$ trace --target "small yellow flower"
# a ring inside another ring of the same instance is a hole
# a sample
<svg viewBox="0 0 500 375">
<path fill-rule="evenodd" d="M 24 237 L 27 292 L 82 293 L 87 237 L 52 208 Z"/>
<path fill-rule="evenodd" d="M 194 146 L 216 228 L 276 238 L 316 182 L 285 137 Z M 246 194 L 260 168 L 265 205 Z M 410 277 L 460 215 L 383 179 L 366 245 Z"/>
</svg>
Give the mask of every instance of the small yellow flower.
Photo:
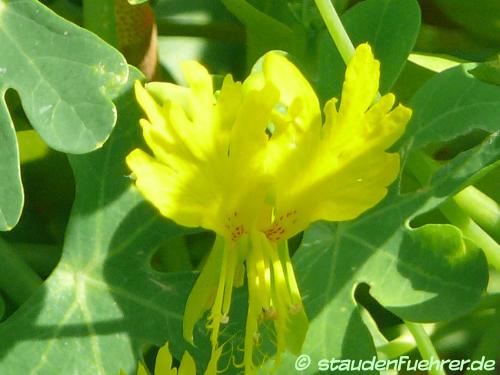
<svg viewBox="0 0 500 375">
<path fill-rule="evenodd" d="M 173 359 L 168 346 L 168 342 L 158 350 L 156 359 L 154 375 L 196 375 L 196 368 L 195 363 L 193 359 L 188 352 L 185 352 L 182 358 L 178 369 L 172 367 Z M 137 373 L 137 375 L 148 375 L 149 373 L 143 365 L 139 362 Z M 120 375 L 126 375 L 123 369 L 120 373 Z"/>
<path fill-rule="evenodd" d="M 247 276 L 249 303 L 245 336 L 244 366 L 247 374 L 253 373 L 255 361 L 253 351 L 262 319 L 273 319 L 276 336 L 277 361 L 284 350 L 299 353 L 308 325 L 287 247 L 287 239 L 307 228 L 310 223 L 319 220 L 339 221 L 352 219 L 376 204 L 386 195 L 387 187 L 399 173 L 399 154 L 385 152 L 401 135 L 412 112 L 400 104 L 394 108 L 395 96 L 389 93 L 375 103 L 379 82 L 379 65 L 367 44 L 361 44 L 347 68 L 339 109 L 335 98 L 325 104 L 325 120 L 323 124 L 318 100 L 310 85 L 295 66 L 277 52 L 266 53 L 244 83 L 234 82 L 230 75 L 226 76 L 221 89 L 214 93 L 210 74 L 199 63 L 189 62 L 182 66 L 189 88 L 166 83 L 150 83 L 144 88 L 138 83 L 136 87 L 137 98 L 149 118 L 141 120 L 144 137 L 154 156 L 137 149 L 128 155 L 127 162 L 136 177 L 136 184 L 141 193 L 167 217 L 184 226 L 208 228 L 217 233 L 216 243 L 187 301 L 184 320 L 184 337 L 191 342 L 194 325 L 209 308 L 208 326 L 211 331 L 212 363 L 217 360 L 221 349 L 218 340 L 221 327 L 229 321 L 233 287 L 241 286 Z"/>
</svg>

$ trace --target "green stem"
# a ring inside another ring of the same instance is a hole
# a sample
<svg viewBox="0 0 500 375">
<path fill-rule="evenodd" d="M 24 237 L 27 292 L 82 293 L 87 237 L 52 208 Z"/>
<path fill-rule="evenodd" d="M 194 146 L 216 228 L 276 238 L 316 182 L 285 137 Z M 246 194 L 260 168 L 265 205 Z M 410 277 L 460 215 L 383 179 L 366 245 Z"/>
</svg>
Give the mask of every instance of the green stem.
<svg viewBox="0 0 500 375">
<path fill-rule="evenodd" d="M 454 198 L 445 202 L 439 207 L 441 211 L 451 223 L 461 229 L 463 235 L 483 250 L 490 264 L 494 266 L 497 270 L 500 270 L 500 245 L 492 238 L 473 220 L 459 207 Z M 407 160 L 407 165 L 411 173 L 415 176 L 422 186 L 428 184 L 431 177 L 436 170 L 439 169 L 439 164 L 421 151 L 416 151 Z M 465 202 L 474 216 L 479 217 L 483 221 L 487 221 L 486 217 L 492 216 L 483 212 L 488 212 L 488 209 L 483 210 L 478 207 L 473 208 L 474 205 L 479 206 L 483 204 L 484 200 L 475 200 L 479 195 L 474 190 L 470 190 L 464 194 L 457 199 L 465 206 Z"/>
<path fill-rule="evenodd" d="M 22 260 L 13 250 L 7 242 L 0 238 L 0 289 L 6 293 L 13 301 L 20 305 L 30 297 L 33 293 L 42 283 L 42 279 L 27 265 Z"/>
<path fill-rule="evenodd" d="M 118 47 L 118 37 L 116 27 L 115 0 L 83 0 L 83 23 L 85 28 L 91 31 L 100 37 L 109 44 L 115 47 Z"/>
<path fill-rule="evenodd" d="M 500 207 L 494 200 L 479 190 L 472 186 L 469 186 L 454 196 L 453 199 L 457 206 L 464 211 L 479 225 L 497 239 L 500 239 Z"/>
<path fill-rule="evenodd" d="M 491 359 L 496 359 L 500 353 L 500 348 L 498 344 L 498 339 L 500 336 L 500 309 L 497 309 L 494 314 L 492 318 L 491 323 L 484 331 L 481 338 L 476 346 L 473 354 L 471 360 L 480 361 L 483 356 L 488 360 Z M 465 373 L 465 375 L 473 375 L 477 372 L 469 369 Z M 482 373 L 490 373 L 490 372 L 483 371 Z M 491 374 L 494 374 L 493 370 Z"/>
<path fill-rule="evenodd" d="M 417 179 L 419 183 L 423 186 L 427 185 L 430 181 L 431 176 L 439 169 L 439 164 L 434 160 L 421 151 L 415 151 L 410 154 L 406 161 L 406 165 L 409 170 L 413 176 Z"/>
<path fill-rule="evenodd" d="M 493 293 L 491 294 L 487 294 L 482 297 L 481 300 L 475 310 L 476 311 L 480 311 L 488 309 L 499 309 L 500 303 L 500 293 Z"/>
<path fill-rule="evenodd" d="M 338 49 L 340 54 L 346 65 L 347 65 L 353 56 L 355 49 L 331 1 L 329 0 L 315 0 L 316 5 L 334 42 Z"/>
<path fill-rule="evenodd" d="M 459 228 L 465 237 L 472 241 L 475 245 L 481 248 L 485 254 L 488 260 L 488 262 L 498 270 L 500 270 L 500 245 L 493 239 L 480 227 L 473 220 L 463 213 L 463 212 L 455 202 L 450 200 L 443 203 L 440 207 L 441 211 L 451 223 Z"/>
<path fill-rule="evenodd" d="M 399 357 L 404 354 L 409 352 L 415 348 L 415 343 L 413 338 L 410 342 L 407 337 L 403 336 L 403 337 L 393 340 L 376 348 L 378 353 L 388 359 L 394 359 Z"/>
<path fill-rule="evenodd" d="M 39 275 L 43 278 L 48 276 L 56 266 L 60 258 L 62 250 L 59 246 L 31 243 L 13 243 L 11 245 L 20 258 Z"/>
<path fill-rule="evenodd" d="M 431 362 L 439 361 L 439 358 L 435 349 L 429 337 L 421 324 L 405 321 L 406 326 L 416 341 L 417 347 L 421 355 L 422 359 L 427 360 Z M 437 366 L 433 366 L 429 371 L 429 375 L 446 375 L 445 371 L 438 368 L 434 368 Z"/>
</svg>

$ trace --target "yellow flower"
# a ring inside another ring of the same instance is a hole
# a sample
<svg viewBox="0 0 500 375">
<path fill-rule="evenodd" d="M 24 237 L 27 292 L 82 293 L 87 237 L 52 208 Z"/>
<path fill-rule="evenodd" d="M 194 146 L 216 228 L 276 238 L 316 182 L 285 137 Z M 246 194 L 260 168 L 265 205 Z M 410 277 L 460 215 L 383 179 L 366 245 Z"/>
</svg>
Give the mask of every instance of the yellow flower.
<svg viewBox="0 0 500 375">
<path fill-rule="evenodd" d="M 178 369 L 172 367 L 173 359 L 168 347 L 168 342 L 158 350 L 156 359 L 154 375 L 196 375 L 196 367 L 193 359 L 188 352 L 185 352 L 182 358 Z M 139 362 L 137 373 L 137 375 L 148 375 L 149 373 L 143 365 Z M 123 369 L 120 373 L 120 375 L 126 375 Z"/>
<path fill-rule="evenodd" d="M 242 285 L 246 276 L 249 298 L 245 337 L 244 364 L 246 373 L 253 373 L 255 360 L 253 350 L 258 341 L 260 324 L 263 319 L 274 320 L 278 361 L 283 350 L 299 353 L 307 328 L 307 322 L 287 246 L 287 239 L 307 228 L 310 223 L 319 220 L 341 221 L 353 219 L 380 201 L 399 172 L 399 154 L 385 152 L 402 134 L 412 112 L 400 104 L 393 109 L 395 98 L 391 93 L 376 101 L 379 82 L 379 65 L 367 44 L 361 44 L 347 68 L 339 109 L 335 98 L 325 104 L 325 120 L 323 124 L 318 100 L 310 85 L 295 66 L 277 52 L 266 53 L 243 83 L 234 82 L 230 75 L 226 76 L 221 89 L 214 93 L 210 74 L 196 62 L 185 63 L 183 69 L 189 88 L 166 83 L 149 83 L 145 88 L 136 84 L 137 98 L 149 118 L 141 120 L 144 137 L 154 156 L 136 148 L 126 159 L 136 178 L 136 184 L 141 193 L 167 217 L 184 226 L 208 228 L 217 233 L 216 243 L 188 299 L 184 320 L 184 337 L 191 342 L 194 325 L 209 308 L 208 326 L 211 331 L 212 363 L 220 354 L 219 334 L 221 326 L 229 322 L 232 288 Z"/>
</svg>

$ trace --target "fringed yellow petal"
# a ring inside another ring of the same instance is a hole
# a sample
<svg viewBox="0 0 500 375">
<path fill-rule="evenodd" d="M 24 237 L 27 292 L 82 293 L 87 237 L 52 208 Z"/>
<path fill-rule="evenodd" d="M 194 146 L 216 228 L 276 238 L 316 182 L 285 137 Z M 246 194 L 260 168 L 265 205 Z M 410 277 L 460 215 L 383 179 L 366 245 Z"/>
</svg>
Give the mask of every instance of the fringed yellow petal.
<svg viewBox="0 0 500 375">
<path fill-rule="evenodd" d="M 160 106 L 149 94 L 139 81 L 136 81 L 134 86 L 136 98 L 138 102 L 141 106 L 148 117 L 150 122 L 155 126 L 160 127 L 165 127 L 165 120 L 161 110 Z"/>
<path fill-rule="evenodd" d="M 193 122 L 200 124 L 206 125 L 197 130 L 203 132 L 208 131 L 211 124 L 212 107 L 214 103 L 212 79 L 207 70 L 200 64 L 194 61 L 185 61 L 182 65 L 182 71 L 191 89 L 192 97 L 191 109 L 193 107 Z"/>
<path fill-rule="evenodd" d="M 216 225 L 217 219 L 214 220 L 214 208 L 208 203 L 213 197 L 206 187 L 192 184 L 197 173 L 196 166 L 182 165 L 182 168 L 174 168 L 161 163 L 141 150 L 137 149 L 129 154 L 126 159 L 127 164 L 133 172 L 136 179 L 136 186 L 145 198 L 152 203 L 167 217 L 174 217 L 179 224 L 190 227 L 204 226 L 208 228 L 219 229 Z"/>
<path fill-rule="evenodd" d="M 297 125 L 305 132 L 310 125 L 316 125 L 311 119 L 320 115 L 319 101 L 311 86 L 298 69 L 288 60 L 282 55 L 278 53 L 267 53 L 263 59 L 263 71 L 266 79 L 280 89 L 280 102 L 289 109 L 291 117 L 303 116 L 303 121 L 297 121 Z"/>
<path fill-rule="evenodd" d="M 373 102 L 377 94 L 379 86 L 380 70 L 380 63 L 374 57 L 369 45 L 365 43 L 358 46 L 352 59 L 347 66 L 342 92 L 341 103 L 339 113 L 342 117 L 346 117 L 350 120 L 364 113 Z"/>
<path fill-rule="evenodd" d="M 204 375 L 217 375 L 218 373 L 217 364 L 222 354 L 223 347 L 219 348 L 213 352 L 212 353 Z"/>
<path fill-rule="evenodd" d="M 311 138 L 311 143 L 296 141 L 296 154 L 290 153 L 284 144 L 277 146 L 276 154 L 290 154 L 276 167 L 278 197 L 276 203 L 276 215 L 279 219 L 274 226 L 285 228 L 287 237 L 305 229 L 314 220 L 331 220 L 336 221 L 353 219 L 379 202 L 388 193 L 386 188 L 397 177 L 399 169 L 399 158 L 397 154 L 390 154 L 385 151 L 401 136 L 411 115 L 411 111 L 401 105 L 392 110 L 396 98 L 391 94 L 382 97 L 380 101 L 372 105 L 378 89 L 379 71 L 379 63 L 374 59 L 370 47 L 366 44 L 359 45 L 352 60 L 347 68 L 342 99 L 338 112 L 335 99 L 329 100 L 325 106 L 326 121 L 318 139 Z M 296 179 L 301 174 L 304 178 Z"/>
<path fill-rule="evenodd" d="M 168 346 L 168 341 L 160 348 L 157 354 L 155 365 L 155 375 L 168 375 L 172 374 L 172 367 L 173 359 Z"/>
<path fill-rule="evenodd" d="M 217 130 L 220 132 L 224 132 L 231 129 L 238 114 L 242 99 L 242 86 L 240 82 L 234 82 L 234 81 L 231 75 L 226 75 L 224 79 L 221 89 L 219 93 L 217 102 L 215 106 L 217 115 Z"/>
<path fill-rule="evenodd" d="M 309 209 L 311 221 L 322 220 L 341 221 L 353 219 L 379 202 L 387 193 L 386 187 L 396 178 L 399 170 L 399 154 L 380 153 L 378 154 L 369 154 L 362 158 L 350 163 L 336 174 L 329 177 L 319 183 L 314 188 L 322 198 L 315 201 L 305 200 L 305 203 L 314 204 L 314 209 Z M 332 184 L 336 184 L 336 190 L 331 189 Z"/>
<path fill-rule="evenodd" d="M 149 374 L 145 367 L 140 363 L 138 365 L 137 375 L 149 375 Z"/>
<path fill-rule="evenodd" d="M 411 110 L 401 105 L 393 109 L 395 98 L 393 94 L 388 94 L 383 97 L 366 112 L 365 119 L 367 134 L 367 145 L 374 147 L 378 147 L 384 150 L 391 146 L 395 141 L 401 137 L 411 116 Z"/>
<path fill-rule="evenodd" d="M 248 160 L 252 160 L 257 155 L 262 153 L 265 148 L 268 138 L 265 131 L 270 117 L 271 112 L 278 100 L 279 96 L 278 90 L 272 84 L 268 84 L 258 91 L 250 91 L 242 103 L 239 114 L 235 121 L 232 129 L 229 153 L 230 157 L 238 166 Z M 247 141 L 252 138 L 252 142 Z"/>
<path fill-rule="evenodd" d="M 193 343 L 193 330 L 196 323 L 207 310 L 213 305 L 219 282 L 219 278 L 221 270 L 221 265 L 223 261 L 223 255 L 225 244 L 225 240 L 218 236 L 215 244 L 205 264 L 192 289 L 187 301 L 183 321 L 183 336 L 186 341 Z"/>
<path fill-rule="evenodd" d="M 180 105 L 186 113 L 191 119 L 193 111 L 191 107 L 191 90 L 188 88 L 179 86 L 171 83 L 163 82 L 151 82 L 144 85 L 147 91 L 155 100 L 158 103 L 162 106 L 169 102 L 174 102 Z"/>
<path fill-rule="evenodd" d="M 194 361 L 190 354 L 187 352 L 185 352 L 181 360 L 180 365 L 178 369 L 178 375 L 196 375 L 196 366 Z M 162 373 L 158 374 L 162 375 Z"/>
</svg>

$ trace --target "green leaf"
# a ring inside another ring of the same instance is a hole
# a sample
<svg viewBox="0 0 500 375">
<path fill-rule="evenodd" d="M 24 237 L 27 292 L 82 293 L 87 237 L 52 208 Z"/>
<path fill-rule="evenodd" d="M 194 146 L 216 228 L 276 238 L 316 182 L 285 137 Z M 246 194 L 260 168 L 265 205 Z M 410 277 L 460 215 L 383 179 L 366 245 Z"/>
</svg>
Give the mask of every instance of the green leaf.
<svg viewBox="0 0 500 375">
<path fill-rule="evenodd" d="M 129 373 L 135 370 L 145 344 L 161 345 L 168 339 L 177 338 L 177 342 L 182 342 L 182 316 L 185 300 L 194 280 L 192 274 L 162 274 L 151 269 L 150 261 L 158 245 L 165 239 L 183 234 L 187 231 L 161 217 L 149 204 L 145 203 L 130 181 L 124 158 L 141 140 L 138 118 L 142 116 L 131 90 L 133 80 L 140 77 L 136 73 L 131 75 L 127 91 L 117 102 L 119 117 L 117 127 L 104 147 L 90 154 L 71 156 L 70 160 L 76 178 L 76 197 L 67 231 L 62 258 L 56 269 L 34 295 L 0 326 L 0 374 L 5 375 L 33 374 L 42 375 L 54 375 L 54 371 L 65 374 L 98 375 L 118 374 L 121 367 Z M 175 347 L 181 354 L 186 347 Z"/>
<path fill-rule="evenodd" d="M 23 195 L 20 177 L 18 149 L 14 129 L 5 100 L 6 90 L 15 89 L 20 97 L 26 114 L 32 125 L 49 146 L 60 151 L 74 153 L 85 153 L 99 147 L 105 142 L 116 121 L 116 112 L 111 99 L 127 80 L 127 66 L 122 56 L 92 34 L 60 18 L 37 1 L 31 0 L 0 0 L 0 99 L 0 157 L 2 161 L 0 168 L 0 230 L 9 230 L 17 223 L 23 206 Z"/>
<path fill-rule="evenodd" d="M 411 53 L 408 58 L 408 61 L 412 62 L 424 68 L 434 72 L 441 72 L 448 69 L 456 66 L 466 62 L 466 61 L 457 58 L 452 56 L 431 54 L 429 53 Z"/>
<path fill-rule="evenodd" d="M 281 2 L 276 2 L 276 8 L 281 9 L 280 16 L 287 16 L 285 22 L 281 19 L 277 19 L 273 15 L 263 11 L 246 0 L 221 0 L 226 7 L 241 23 L 245 25 L 247 37 L 247 69 L 249 70 L 258 58 L 266 52 L 273 49 L 281 49 L 300 57 L 306 54 L 306 36 L 305 29 L 297 22 L 290 21 L 291 13 L 287 7 Z"/>
<path fill-rule="evenodd" d="M 404 103 L 408 103 L 419 88 L 437 72 L 441 72 L 452 67 L 454 67 L 465 61 L 449 56 L 424 53 L 411 53 L 401 73 L 391 90 L 396 96 L 399 101 Z"/>
<path fill-rule="evenodd" d="M 496 84 L 494 85 L 500 86 L 500 53 L 496 58 L 490 61 L 480 64 L 469 72 L 475 76 L 475 77 L 487 83 Z"/>
<path fill-rule="evenodd" d="M 0 321 L 2 320 L 5 313 L 5 302 L 1 294 L 0 295 Z"/>
<path fill-rule="evenodd" d="M 381 61 L 381 77 L 380 90 L 382 94 L 390 90 L 402 70 L 408 56 L 415 43 L 420 27 L 420 10 L 418 4 L 415 0 L 366 0 L 351 8 L 342 15 L 341 19 L 354 45 L 368 41 L 374 50 L 375 57 Z M 339 97 L 344 75 L 345 65 L 326 30 L 321 37 L 320 43 L 319 70 L 319 78 L 317 85 L 320 96 L 324 101 L 334 96 Z"/>
<path fill-rule="evenodd" d="M 490 40 L 497 43 L 500 41 L 500 25 L 498 21 L 500 10 L 500 0 L 477 0 L 472 2 L 468 1 L 444 0 L 434 0 L 433 2 L 438 6 L 443 13 L 453 21 L 461 26 L 471 33 L 483 38 Z"/>
<path fill-rule="evenodd" d="M 136 5 L 148 2 L 148 0 L 128 0 L 129 4 L 134 5 Z"/>
<path fill-rule="evenodd" d="M 499 87 L 479 81 L 466 71 L 472 66 L 465 64 L 458 67 L 444 71 L 431 79 L 421 88 L 410 102 L 410 106 L 414 111 L 405 137 L 414 139 L 413 148 L 420 148 L 432 142 L 438 142 L 454 138 L 467 133 L 474 129 L 480 129 L 490 132 L 497 131 L 500 117 L 500 91 Z"/>
</svg>

